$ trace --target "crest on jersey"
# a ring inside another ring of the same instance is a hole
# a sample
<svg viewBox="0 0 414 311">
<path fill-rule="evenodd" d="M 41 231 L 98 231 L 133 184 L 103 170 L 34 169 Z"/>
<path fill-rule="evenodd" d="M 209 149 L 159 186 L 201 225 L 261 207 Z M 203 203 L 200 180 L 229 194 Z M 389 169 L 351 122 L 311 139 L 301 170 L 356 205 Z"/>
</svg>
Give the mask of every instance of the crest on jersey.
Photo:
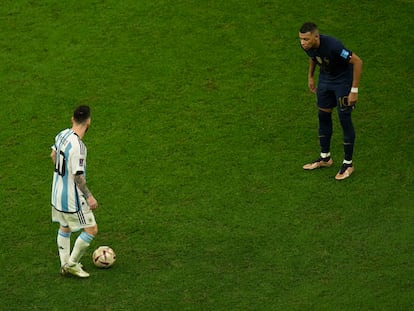
<svg viewBox="0 0 414 311">
<path fill-rule="evenodd" d="M 79 166 L 82 166 L 80 167 L 84 166 L 84 159 L 79 159 Z"/>
<path fill-rule="evenodd" d="M 349 57 L 350 53 L 350 52 L 344 49 L 343 48 L 340 55 L 342 56 L 340 57 L 344 57 L 342 58 L 347 59 Z"/>
</svg>

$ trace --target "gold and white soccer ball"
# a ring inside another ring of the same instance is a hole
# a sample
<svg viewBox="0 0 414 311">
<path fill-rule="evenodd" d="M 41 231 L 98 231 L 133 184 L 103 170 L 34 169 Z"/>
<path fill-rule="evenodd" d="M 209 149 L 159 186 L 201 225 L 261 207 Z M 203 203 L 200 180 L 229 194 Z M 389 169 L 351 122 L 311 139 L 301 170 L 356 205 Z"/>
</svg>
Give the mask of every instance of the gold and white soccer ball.
<svg viewBox="0 0 414 311">
<path fill-rule="evenodd" d="M 102 268 L 108 268 L 112 266 L 115 263 L 116 259 L 116 255 L 112 248 L 108 246 L 100 246 L 94 251 L 92 256 L 93 262 L 97 267 Z"/>
</svg>

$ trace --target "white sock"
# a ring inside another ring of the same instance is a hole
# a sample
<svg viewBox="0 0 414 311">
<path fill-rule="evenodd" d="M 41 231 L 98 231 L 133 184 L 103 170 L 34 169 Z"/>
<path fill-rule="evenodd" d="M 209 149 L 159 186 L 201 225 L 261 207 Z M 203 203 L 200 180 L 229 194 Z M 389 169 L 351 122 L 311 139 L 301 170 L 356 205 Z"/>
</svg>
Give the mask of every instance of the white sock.
<svg viewBox="0 0 414 311">
<path fill-rule="evenodd" d="M 322 153 L 319 155 L 323 158 L 326 158 L 331 156 L 330 152 L 326 153 Z"/>
<path fill-rule="evenodd" d="M 77 238 L 73 248 L 72 252 L 68 261 L 69 265 L 72 265 L 78 263 L 85 252 L 94 238 L 94 236 L 89 234 L 85 232 L 82 232 Z"/>
<path fill-rule="evenodd" d="M 343 164 L 348 164 L 348 165 L 352 164 L 352 160 L 348 161 L 349 160 L 345 160 L 344 159 Z"/>
<path fill-rule="evenodd" d="M 70 240 L 71 232 L 65 232 L 59 229 L 58 231 L 57 238 L 57 243 L 61 266 L 65 265 L 68 261 L 70 256 Z"/>
</svg>

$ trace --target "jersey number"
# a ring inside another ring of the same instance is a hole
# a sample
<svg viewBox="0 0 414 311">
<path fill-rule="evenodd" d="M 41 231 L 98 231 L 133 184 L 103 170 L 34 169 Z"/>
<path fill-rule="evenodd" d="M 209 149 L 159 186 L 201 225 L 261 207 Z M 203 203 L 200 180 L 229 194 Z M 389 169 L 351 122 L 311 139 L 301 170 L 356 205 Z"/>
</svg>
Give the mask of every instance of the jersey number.
<svg viewBox="0 0 414 311">
<path fill-rule="evenodd" d="M 66 170 L 66 160 L 64 152 L 60 151 L 57 157 L 57 159 L 55 167 L 55 172 L 56 172 L 61 176 L 65 176 Z"/>
<path fill-rule="evenodd" d="M 352 109 L 351 110 L 355 108 L 355 105 L 350 104 L 348 101 L 348 96 L 342 96 L 344 97 L 339 97 L 338 99 L 341 111 L 344 111 L 348 109 Z"/>
</svg>

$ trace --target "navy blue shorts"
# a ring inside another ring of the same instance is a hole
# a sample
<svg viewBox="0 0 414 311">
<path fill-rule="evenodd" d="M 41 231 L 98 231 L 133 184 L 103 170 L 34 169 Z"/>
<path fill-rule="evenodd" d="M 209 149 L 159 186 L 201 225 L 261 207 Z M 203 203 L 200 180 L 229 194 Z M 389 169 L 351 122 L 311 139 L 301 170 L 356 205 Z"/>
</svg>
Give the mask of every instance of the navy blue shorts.
<svg viewBox="0 0 414 311">
<path fill-rule="evenodd" d="M 338 107 L 338 111 L 342 111 L 349 110 L 354 107 L 348 103 L 348 96 L 350 92 L 351 88 L 351 84 L 344 83 L 338 84 L 328 84 L 319 82 L 317 90 L 317 104 L 319 108 L 333 108 Z"/>
</svg>

